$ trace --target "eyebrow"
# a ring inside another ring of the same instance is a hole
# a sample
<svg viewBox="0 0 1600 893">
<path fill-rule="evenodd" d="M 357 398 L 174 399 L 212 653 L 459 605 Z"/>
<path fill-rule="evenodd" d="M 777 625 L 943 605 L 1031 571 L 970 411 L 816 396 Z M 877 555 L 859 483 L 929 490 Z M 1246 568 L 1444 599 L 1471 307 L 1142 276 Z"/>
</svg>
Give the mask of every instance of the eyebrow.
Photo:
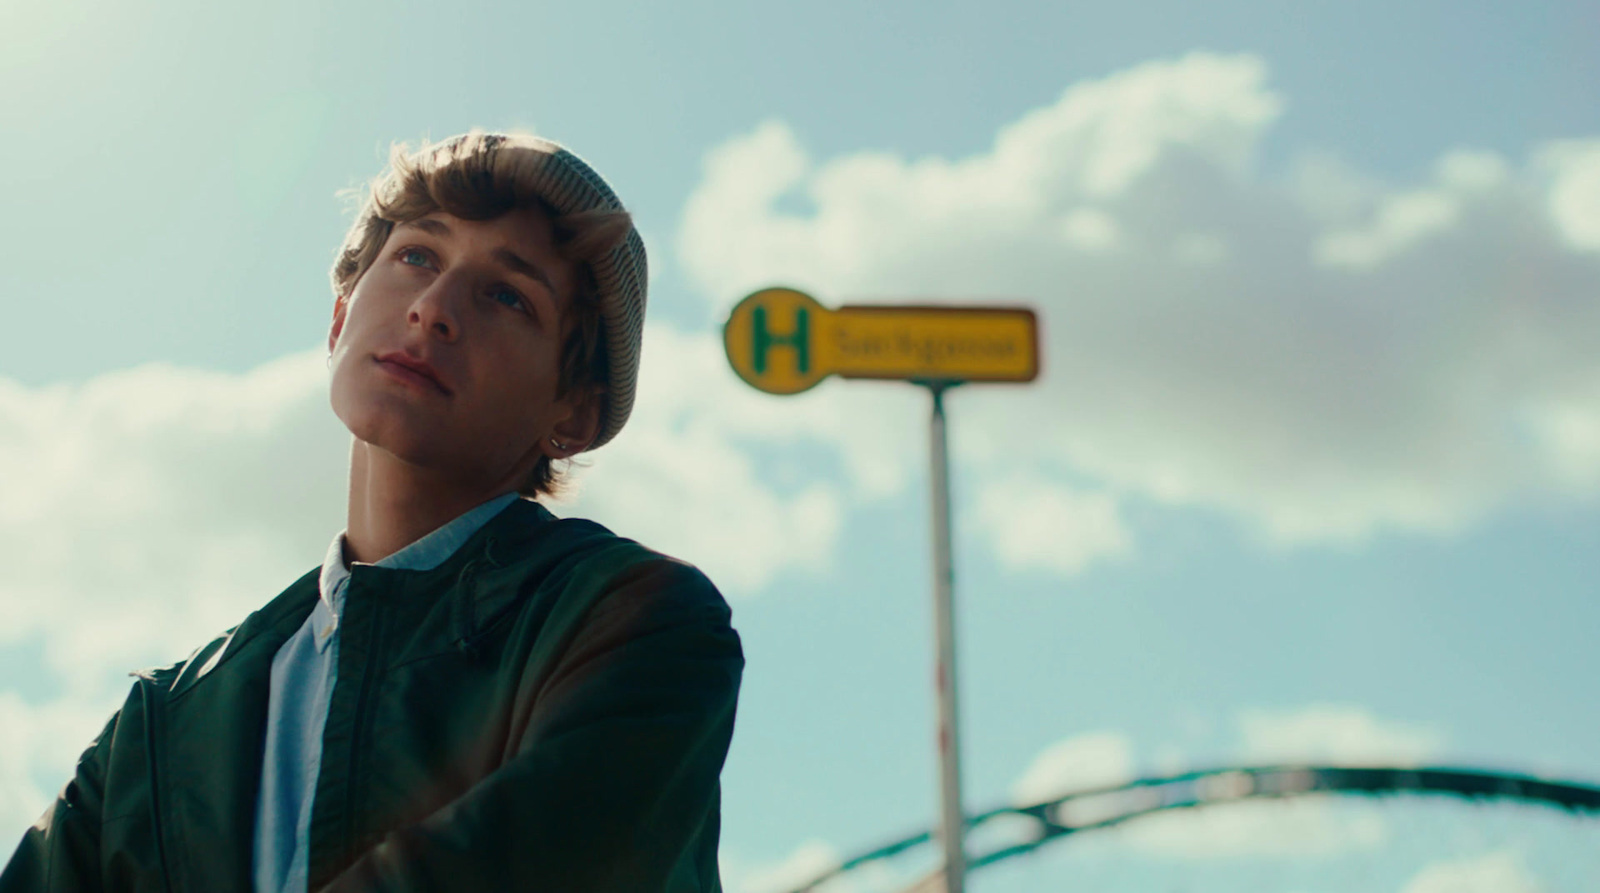
<svg viewBox="0 0 1600 893">
<path fill-rule="evenodd" d="M 512 271 L 540 282 L 553 297 L 558 293 L 552 281 L 543 269 L 506 248 L 502 247 L 492 251 L 492 257 L 504 267 Z M 398 226 L 415 228 L 441 238 L 448 238 L 452 233 L 450 227 L 442 221 L 434 218 L 421 218 L 416 220 L 402 223 Z"/>
</svg>

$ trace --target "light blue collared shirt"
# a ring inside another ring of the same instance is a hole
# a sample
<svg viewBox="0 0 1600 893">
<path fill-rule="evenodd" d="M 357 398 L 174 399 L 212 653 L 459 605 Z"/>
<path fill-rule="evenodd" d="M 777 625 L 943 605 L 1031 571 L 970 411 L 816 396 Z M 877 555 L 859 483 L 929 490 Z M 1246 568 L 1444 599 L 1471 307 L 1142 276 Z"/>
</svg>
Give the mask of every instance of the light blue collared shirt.
<svg viewBox="0 0 1600 893">
<path fill-rule="evenodd" d="M 305 893 L 308 881 L 309 827 L 322 750 L 322 737 L 338 666 L 338 629 L 350 572 L 343 558 L 344 532 L 333 538 L 321 570 L 318 602 L 302 627 L 276 652 L 271 668 L 266 738 L 253 847 L 253 880 L 255 893 Z M 404 570 L 431 570 L 449 558 L 489 520 L 519 498 L 511 492 L 480 505 L 380 561 L 374 566 Z"/>
</svg>

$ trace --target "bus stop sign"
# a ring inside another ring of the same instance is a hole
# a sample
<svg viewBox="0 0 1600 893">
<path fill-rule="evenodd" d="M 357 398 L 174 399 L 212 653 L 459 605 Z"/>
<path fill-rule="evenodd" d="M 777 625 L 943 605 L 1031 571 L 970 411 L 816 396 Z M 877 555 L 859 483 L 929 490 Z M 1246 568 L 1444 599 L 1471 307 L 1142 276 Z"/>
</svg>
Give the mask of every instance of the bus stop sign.
<svg viewBox="0 0 1600 893">
<path fill-rule="evenodd" d="M 1031 309 L 999 306 L 847 305 L 831 311 L 803 292 L 780 287 L 756 291 L 735 306 L 724 328 L 725 349 L 732 367 L 743 380 L 757 389 L 776 394 L 793 394 L 807 390 L 831 374 L 846 378 L 895 379 L 931 382 L 1028 382 L 1038 375 L 1037 319 Z"/>
</svg>

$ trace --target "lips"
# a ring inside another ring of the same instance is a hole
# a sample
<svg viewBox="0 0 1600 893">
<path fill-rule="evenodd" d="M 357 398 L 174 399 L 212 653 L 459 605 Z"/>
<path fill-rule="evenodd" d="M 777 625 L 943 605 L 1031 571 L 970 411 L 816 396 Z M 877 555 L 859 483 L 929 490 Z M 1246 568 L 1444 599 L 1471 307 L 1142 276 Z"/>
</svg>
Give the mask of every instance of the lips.
<svg viewBox="0 0 1600 893">
<path fill-rule="evenodd" d="M 430 386 L 448 397 L 452 392 L 443 382 L 437 370 L 425 361 L 402 352 L 396 352 L 376 357 L 376 361 L 392 375 L 419 385 Z"/>
</svg>

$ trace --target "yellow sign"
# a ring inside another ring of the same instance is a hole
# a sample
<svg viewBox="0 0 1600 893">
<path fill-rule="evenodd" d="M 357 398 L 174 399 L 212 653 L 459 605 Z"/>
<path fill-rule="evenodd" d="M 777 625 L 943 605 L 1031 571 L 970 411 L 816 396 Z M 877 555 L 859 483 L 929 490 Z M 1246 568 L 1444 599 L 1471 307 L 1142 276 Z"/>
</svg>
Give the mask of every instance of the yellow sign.
<svg viewBox="0 0 1600 893">
<path fill-rule="evenodd" d="M 749 295 L 734 308 L 724 330 L 725 350 L 736 373 L 754 387 L 777 395 L 804 392 L 830 374 L 843 377 L 961 382 L 969 381 L 1022 382 L 1034 380 L 1038 371 L 1036 316 L 1031 309 L 982 306 L 956 307 L 892 305 L 846 306 L 830 311 L 802 292 L 786 288 L 768 288 Z"/>
</svg>

